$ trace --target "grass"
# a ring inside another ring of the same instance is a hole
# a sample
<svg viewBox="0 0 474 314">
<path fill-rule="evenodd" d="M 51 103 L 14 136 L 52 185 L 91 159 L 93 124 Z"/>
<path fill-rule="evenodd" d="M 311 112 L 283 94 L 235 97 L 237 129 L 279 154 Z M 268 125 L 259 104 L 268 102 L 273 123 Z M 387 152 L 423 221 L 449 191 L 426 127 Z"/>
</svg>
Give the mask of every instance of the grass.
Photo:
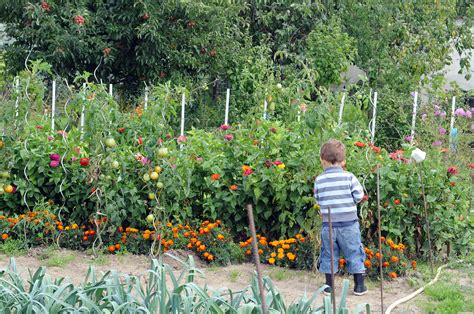
<svg viewBox="0 0 474 314">
<path fill-rule="evenodd" d="M 15 240 L 9 239 L 0 244 L 0 254 L 4 254 L 10 257 L 13 256 L 18 256 L 25 255 L 26 251 L 24 247 L 23 242 L 19 240 Z"/>
<path fill-rule="evenodd" d="M 38 258 L 38 259 L 43 260 L 43 264 L 48 267 L 60 267 L 60 268 L 64 267 L 74 260 L 75 256 L 74 255 L 65 253 L 58 250 L 54 247 L 47 247 L 41 254 Z"/>
<path fill-rule="evenodd" d="M 286 269 L 272 269 L 269 274 L 270 278 L 271 278 L 277 281 L 283 281 L 288 279 L 291 277 L 292 277 Z"/>
<path fill-rule="evenodd" d="M 229 276 L 229 280 L 232 282 L 236 282 L 238 278 L 240 275 L 240 271 L 236 270 L 232 270 L 231 272 L 230 270 Z"/>
<path fill-rule="evenodd" d="M 90 260 L 89 263 L 90 264 L 98 266 L 101 266 L 108 265 L 110 261 L 109 262 L 108 256 L 107 256 L 103 254 L 99 254 L 96 258 Z"/>
</svg>

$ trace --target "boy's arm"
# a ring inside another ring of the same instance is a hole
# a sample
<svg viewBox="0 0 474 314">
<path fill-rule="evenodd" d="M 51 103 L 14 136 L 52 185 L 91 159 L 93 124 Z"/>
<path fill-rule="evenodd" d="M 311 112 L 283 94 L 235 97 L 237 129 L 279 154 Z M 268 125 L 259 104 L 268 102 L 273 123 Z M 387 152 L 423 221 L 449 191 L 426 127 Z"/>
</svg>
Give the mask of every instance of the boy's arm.
<svg viewBox="0 0 474 314">
<path fill-rule="evenodd" d="M 351 183 L 351 192 L 353 199 L 356 204 L 361 202 L 362 201 L 364 197 L 364 193 L 363 188 L 358 179 L 353 175 L 352 174 Z"/>
</svg>

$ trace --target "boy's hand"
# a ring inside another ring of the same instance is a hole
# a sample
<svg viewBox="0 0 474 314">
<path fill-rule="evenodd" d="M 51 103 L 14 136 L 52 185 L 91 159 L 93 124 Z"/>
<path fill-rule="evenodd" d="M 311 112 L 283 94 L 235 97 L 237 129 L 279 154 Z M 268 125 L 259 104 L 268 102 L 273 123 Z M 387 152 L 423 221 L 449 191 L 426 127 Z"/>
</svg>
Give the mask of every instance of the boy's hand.
<svg viewBox="0 0 474 314">
<path fill-rule="evenodd" d="M 367 194 L 364 194 L 363 199 L 362 197 L 361 203 L 367 202 L 369 198 Z"/>
</svg>

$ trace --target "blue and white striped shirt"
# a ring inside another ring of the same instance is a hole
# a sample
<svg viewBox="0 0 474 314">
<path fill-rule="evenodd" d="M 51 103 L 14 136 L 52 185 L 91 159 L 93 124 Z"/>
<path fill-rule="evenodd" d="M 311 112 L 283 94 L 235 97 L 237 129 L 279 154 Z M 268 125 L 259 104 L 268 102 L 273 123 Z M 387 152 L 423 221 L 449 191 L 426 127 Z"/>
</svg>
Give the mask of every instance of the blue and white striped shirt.
<svg viewBox="0 0 474 314">
<path fill-rule="evenodd" d="M 327 167 L 324 172 L 316 178 L 314 186 L 314 194 L 317 202 L 320 206 L 324 222 L 328 222 L 328 207 L 331 207 L 331 214 L 332 222 L 346 222 L 358 220 L 356 204 L 360 202 L 363 198 L 364 194 L 363 188 L 358 180 L 352 173 L 344 171 L 341 167 Z"/>
</svg>

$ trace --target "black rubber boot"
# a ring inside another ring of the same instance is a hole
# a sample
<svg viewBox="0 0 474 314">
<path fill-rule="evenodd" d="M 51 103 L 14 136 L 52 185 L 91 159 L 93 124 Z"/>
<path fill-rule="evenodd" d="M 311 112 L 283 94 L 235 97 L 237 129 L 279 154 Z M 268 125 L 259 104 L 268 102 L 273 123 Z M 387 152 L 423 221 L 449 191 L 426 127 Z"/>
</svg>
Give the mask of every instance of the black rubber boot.
<svg viewBox="0 0 474 314">
<path fill-rule="evenodd" d="M 331 274 L 327 274 L 326 272 L 325 277 L 326 281 L 326 285 L 329 286 L 324 289 L 323 292 L 326 295 L 330 295 L 332 291 L 332 278 Z"/>
<path fill-rule="evenodd" d="M 354 295 L 361 296 L 367 293 L 368 291 L 367 287 L 364 284 L 364 274 L 360 273 L 356 274 L 354 274 Z"/>
</svg>

